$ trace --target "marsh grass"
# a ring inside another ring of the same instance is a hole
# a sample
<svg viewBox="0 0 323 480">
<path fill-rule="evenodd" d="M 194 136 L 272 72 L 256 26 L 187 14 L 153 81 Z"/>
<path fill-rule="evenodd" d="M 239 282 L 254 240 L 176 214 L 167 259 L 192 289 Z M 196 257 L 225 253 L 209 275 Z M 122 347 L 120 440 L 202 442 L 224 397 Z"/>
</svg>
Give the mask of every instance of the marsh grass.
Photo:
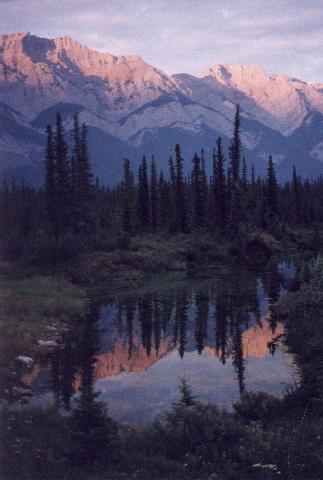
<svg viewBox="0 0 323 480">
<path fill-rule="evenodd" d="M 39 339 L 48 340 L 52 335 L 50 327 L 58 327 L 69 320 L 71 316 L 82 312 L 84 308 L 85 292 L 79 287 L 60 278 L 44 276 L 35 276 L 26 278 L 10 279 L 0 278 L 0 332 L 1 336 L 0 347 L 2 356 L 9 347 L 14 349 L 20 355 L 26 355 L 32 353 L 34 343 Z"/>
</svg>

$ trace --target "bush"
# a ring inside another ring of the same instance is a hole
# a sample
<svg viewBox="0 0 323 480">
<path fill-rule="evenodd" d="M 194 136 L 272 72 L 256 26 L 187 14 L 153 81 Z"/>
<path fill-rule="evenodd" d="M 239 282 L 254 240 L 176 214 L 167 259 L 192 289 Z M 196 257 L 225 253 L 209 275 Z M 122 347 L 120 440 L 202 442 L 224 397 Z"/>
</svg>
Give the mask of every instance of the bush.
<svg viewBox="0 0 323 480">
<path fill-rule="evenodd" d="M 43 231 L 39 231 L 26 242 L 23 255 L 26 262 L 35 265 L 46 265 L 50 266 L 59 263 L 63 263 L 74 257 L 78 256 L 81 252 L 86 250 L 86 243 L 82 237 L 78 237 L 70 233 L 67 233 L 61 236 L 57 240 L 54 236 Z"/>
<path fill-rule="evenodd" d="M 278 399 L 264 392 L 244 392 L 239 402 L 234 403 L 234 410 L 238 416 L 246 422 L 257 421 L 263 422 L 261 424 L 267 425 L 281 413 L 281 400 Z"/>
</svg>

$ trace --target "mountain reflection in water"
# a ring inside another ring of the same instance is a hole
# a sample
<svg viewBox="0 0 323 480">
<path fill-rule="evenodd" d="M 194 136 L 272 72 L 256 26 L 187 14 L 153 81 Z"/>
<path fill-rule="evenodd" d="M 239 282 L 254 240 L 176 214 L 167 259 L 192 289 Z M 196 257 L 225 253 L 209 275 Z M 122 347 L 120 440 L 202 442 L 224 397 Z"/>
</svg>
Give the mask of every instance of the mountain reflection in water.
<svg viewBox="0 0 323 480">
<path fill-rule="evenodd" d="M 84 318 L 75 319 L 73 326 L 64 336 L 61 343 L 42 367 L 35 365 L 33 371 L 25 376 L 25 380 L 40 397 L 51 388 L 57 403 L 69 408 L 72 395 L 79 389 L 87 363 L 93 361 L 93 380 L 97 389 L 101 391 L 100 399 L 108 403 L 110 412 L 115 418 L 132 423 L 139 423 L 150 419 L 167 409 L 178 397 L 177 385 L 184 375 L 200 399 L 214 402 L 229 408 L 244 390 L 262 390 L 279 396 L 292 382 L 293 371 L 288 358 L 279 347 L 276 352 L 276 341 L 283 333 L 282 325 L 274 321 L 270 314 L 270 309 L 278 300 L 287 278 L 291 276 L 293 269 L 290 264 L 271 262 L 267 267 L 257 272 L 240 268 L 225 268 L 210 280 L 189 282 L 136 296 L 131 296 L 91 303 Z"/>
</svg>

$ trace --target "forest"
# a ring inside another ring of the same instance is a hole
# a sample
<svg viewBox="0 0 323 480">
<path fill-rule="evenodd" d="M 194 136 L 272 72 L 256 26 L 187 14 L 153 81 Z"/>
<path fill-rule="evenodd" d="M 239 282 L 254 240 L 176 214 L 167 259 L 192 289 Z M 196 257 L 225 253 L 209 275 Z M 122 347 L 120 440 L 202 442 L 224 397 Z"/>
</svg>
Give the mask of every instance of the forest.
<svg viewBox="0 0 323 480">
<path fill-rule="evenodd" d="M 289 182 L 281 184 L 276 180 L 274 159 L 269 155 L 267 178 L 256 177 L 254 167 L 248 171 L 240 133 L 240 106 L 236 110 L 233 135 L 227 158 L 220 137 L 215 141 L 212 172 L 206 172 L 203 150 L 193 156 L 190 175 L 185 175 L 180 145 L 175 145 L 174 158 L 169 158 L 167 171 L 158 169 L 155 159 L 142 159 L 138 172 L 133 172 L 130 159 L 124 159 L 124 177 L 117 185 L 105 186 L 92 176 L 86 125 L 80 123 L 76 113 L 72 132 L 65 132 L 58 112 L 55 125 L 46 127 L 47 143 L 44 161 L 44 186 L 39 190 L 16 179 L 0 188 L 1 217 L 1 363 L 1 465 L 3 479 L 61 479 L 121 480 L 126 478 L 243 480 L 285 478 L 300 480 L 321 478 L 323 458 L 323 366 L 322 357 L 323 273 L 321 251 L 323 212 L 323 178 L 302 179 L 294 168 Z M 101 335 L 100 310 L 102 291 L 106 302 L 110 295 L 117 299 L 118 309 L 125 315 L 128 357 L 132 356 L 134 341 L 134 316 L 138 313 L 142 344 L 148 358 L 160 350 L 162 334 L 169 328 L 180 358 L 185 358 L 190 330 L 197 353 L 201 355 L 206 343 L 209 309 L 214 308 L 216 355 L 222 363 L 232 361 L 238 384 L 239 398 L 230 411 L 200 399 L 186 378 L 179 381 L 177 401 L 162 415 L 138 428 L 115 420 L 93 384 Z M 297 382 L 279 397 L 260 391 L 249 391 L 245 383 L 245 363 L 242 334 L 251 318 L 261 328 L 259 289 L 260 276 L 269 302 L 269 325 L 275 340 L 268 346 L 273 354 L 280 341 L 293 360 L 298 372 Z M 32 393 L 23 382 L 23 370 L 16 360 L 22 354 L 38 358 L 40 365 L 49 371 L 54 402 L 51 406 L 29 405 Z M 278 269 L 279 259 L 287 255 L 298 259 L 290 279 L 283 279 Z M 63 331 L 57 342 L 50 340 L 42 356 L 33 344 L 56 329 Z M 178 282 L 176 293 L 170 299 L 162 294 L 169 279 Z M 191 297 L 196 305 L 195 324 L 188 324 Z M 283 324 L 284 332 L 275 338 L 277 324 Z"/>
<path fill-rule="evenodd" d="M 225 241 L 231 244 L 231 251 L 242 254 L 247 248 L 250 241 L 258 242 L 260 232 L 267 232 L 278 240 L 293 240 L 292 229 L 303 228 L 313 231 L 312 246 L 318 242 L 317 226 L 323 221 L 323 178 L 312 179 L 301 179 L 294 167 L 289 183 L 277 184 L 273 159 L 269 155 L 267 178 L 255 178 L 254 167 L 248 172 L 246 160 L 243 156 L 240 134 L 240 112 L 237 106 L 233 135 L 227 161 L 223 152 L 221 138 L 217 139 L 213 154 L 213 166 L 210 176 L 205 170 L 203 150 L 193 156 L 190 176 L 184 176 L 183 160 L 179 143 L 175 148 L 175 157 L 168 160 L 168 171 L 158 170 L 155 160 L 148 161 L 144 156 L 137 172 L 133 172 L 130 161 L 124 158 L 124 177 L 117 185 L 111 186 L 100 185 L 99 179 L 94 179 L 91 172 L 90 154 L 87 145 L 87 127 L 81 124 L 75 114 L 71 147 L 67 142 L 60 115 L 57 115 L 55 128 L 47 126 L 47 144 L 44 168 L 45 179 L 43 188 L 38 190 L 13 179 L 10 185 L 4 184 L 0 190 L 1 213 L 1 249 L 3 258 L 10 260 L 21 260 L 33 264 L 52 264 L 65 261 L 87 251 L 108 251 L 118 248 L 131 249 L 131 238 L 142 235 L 161 235 L 168 238 L 177 234 L 210 234 L 215 243 Z"/>
</svg>

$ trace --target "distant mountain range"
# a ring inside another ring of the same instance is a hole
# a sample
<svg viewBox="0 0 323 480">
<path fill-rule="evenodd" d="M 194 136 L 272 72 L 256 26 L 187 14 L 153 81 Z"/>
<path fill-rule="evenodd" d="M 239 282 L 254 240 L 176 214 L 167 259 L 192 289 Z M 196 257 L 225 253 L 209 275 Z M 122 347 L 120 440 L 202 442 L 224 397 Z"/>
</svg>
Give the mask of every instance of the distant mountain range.
<svg viewBox="0 0 323 480">
<path fill-rule="evenodd" d="M 104 182 L 114 183 L 121 177 L 124 157 L 131 158 L 135 167 L 143 154 L 154 156 L 160 166 L 165 166 L 177 142 L 181 143 L 187 170 L 191 165 L 191 156 L 204 147 L 207 165 L 211 163 L 211 151 L 218 135 L 222 137 L 227 147 L 232 134 L 235 105 L 240 103 L 242 114 L 242 138 L 245 155 L 249 164 L 253 162 L 259 175 L 265 172 L 269 153 L 273 156 L 280 179 L 288 179 L 294 164 L 304 177 L 314 177 L 323 173 L 323 84 L 311 84 L 278 74 L 268 76 L 261 67 L 256 65 L 243 66 L 215 65 L 200 75 L 179 74 L 170 76 L 143 61 L 139 56 L 116 56 L 91 50 L 68 37 L 52 39 L 40 38 L 26 32 L 0 36 L 0 175 L 2 179 L 16 176 L 38 184 L 41 180 L 45 140 L 44 131 L 47 124 L 54 122 L 56 111 L 61 112 L 66 130 L 71 129 L 73 113 L 78 111 L 82 120 L 89 125 L 89 144 L 94 173 Z"/>
</svg>

